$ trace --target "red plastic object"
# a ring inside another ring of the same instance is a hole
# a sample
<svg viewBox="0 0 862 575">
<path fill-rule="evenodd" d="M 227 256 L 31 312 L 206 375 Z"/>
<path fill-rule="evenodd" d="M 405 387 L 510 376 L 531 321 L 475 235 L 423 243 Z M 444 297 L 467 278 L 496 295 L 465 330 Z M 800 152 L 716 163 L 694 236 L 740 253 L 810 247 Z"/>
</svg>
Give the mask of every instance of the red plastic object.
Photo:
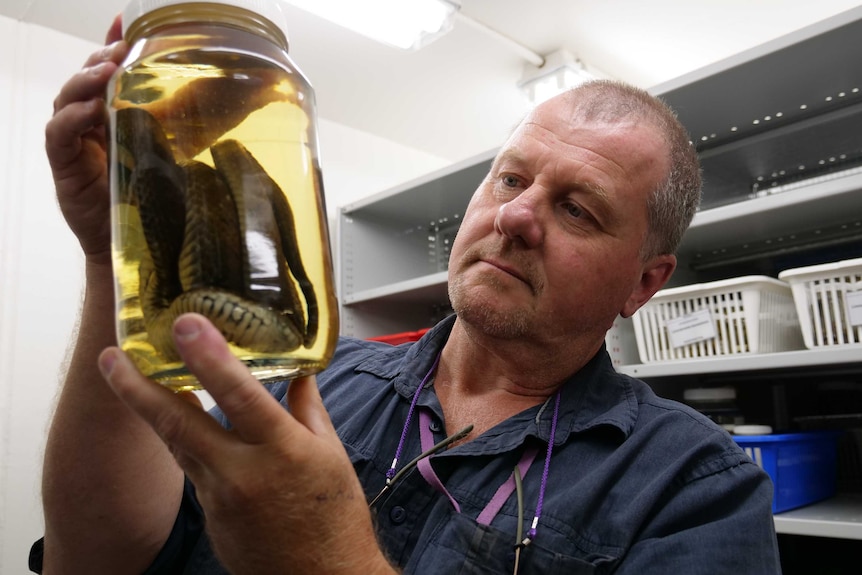
<svg viewBox="0 0 862 575">
<path fill-rule="evenodd" d="M 393 345 L 397 345 L 403 343 L 417 341 L 431 328 L 426 328 L 415 331 L 405 332 L 394 334 L 366 338 L 371 341 L 377 341 L 387 343 Z"/>
</svg>

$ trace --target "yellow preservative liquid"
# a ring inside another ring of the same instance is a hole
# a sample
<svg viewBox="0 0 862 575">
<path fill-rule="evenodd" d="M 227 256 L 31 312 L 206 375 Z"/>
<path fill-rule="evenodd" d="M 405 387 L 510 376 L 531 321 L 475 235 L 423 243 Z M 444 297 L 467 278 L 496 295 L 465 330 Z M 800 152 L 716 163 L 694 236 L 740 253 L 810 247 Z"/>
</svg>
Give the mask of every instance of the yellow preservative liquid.
<svg viewBox="0 0 862 575">
<path fill-rule="evenodd" d="M 200 388 L 196 378 L 186 370 L 170 337 L 172 322 L 185 311 L 206 315 L 227 338 L 233 351 L 261 381 L 319 372 L 328 364 L 339 329 L 320 169 L 318 162 L 314 91 L 289 58 L 277 3 L 231 0 L 203 3 L 153 1 L 133 0 L 124 14 L 125 37 L 132 49 L 110 84 L 108 95 L 113 257 L 115 273 L 118 341 L 144 374 L 175 390 Z"/>
</svg>

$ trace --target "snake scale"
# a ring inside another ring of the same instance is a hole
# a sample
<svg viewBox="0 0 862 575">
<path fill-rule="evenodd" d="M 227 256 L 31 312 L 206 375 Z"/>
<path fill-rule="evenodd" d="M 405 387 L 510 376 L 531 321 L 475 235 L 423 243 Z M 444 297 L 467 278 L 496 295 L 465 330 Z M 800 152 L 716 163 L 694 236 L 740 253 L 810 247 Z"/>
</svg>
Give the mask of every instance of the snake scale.
<svg viewBox="0 0 862 575">
<path fill-rule="evenodd" d="M 179 360 L 171 335 L 172 324 L 181 313 L 194 312 L 205 315 L 233 344 L 254 352 L 268 353 L 289 351 L 314 344 L 318 328 L 318 305 L 313 285 L 299 255 L 293 212 L 282 190 L 241 143 L 230 139 L 218 141 L 209 148 L 215 167 L 196 160 L 176 161 L 164 131 L 156 118 L 140 108 L 123 108 L 116 112 L 118 168 L 130 202 L 138 207 L 146 246 L 139 265 L 141 310 L 151 345 L 169 360 Z"/>
</svg>

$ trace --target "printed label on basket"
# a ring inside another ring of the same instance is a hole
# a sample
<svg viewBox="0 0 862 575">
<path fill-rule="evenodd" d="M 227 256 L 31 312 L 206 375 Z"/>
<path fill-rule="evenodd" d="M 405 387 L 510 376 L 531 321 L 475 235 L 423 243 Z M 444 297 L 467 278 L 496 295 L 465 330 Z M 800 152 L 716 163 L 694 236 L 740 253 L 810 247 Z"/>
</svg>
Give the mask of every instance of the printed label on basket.
<svg viewBox="0 0 862 575">
<path fill-rule="evenodd" d="M 672 347 L 677 348 L 715 338 L 717 336 L 710 312 L 708 308 L 673 319 L 667 320 L 666 325 L 670 341 Z"/>
<path fill-rule="evenodd" d="M 853 292 L 845 292 L 846 303 L 846 307 L 848 311 L 849 321 L 852 326 L 862 326 L 862 291 L 857 291 Z"/>
</svg>

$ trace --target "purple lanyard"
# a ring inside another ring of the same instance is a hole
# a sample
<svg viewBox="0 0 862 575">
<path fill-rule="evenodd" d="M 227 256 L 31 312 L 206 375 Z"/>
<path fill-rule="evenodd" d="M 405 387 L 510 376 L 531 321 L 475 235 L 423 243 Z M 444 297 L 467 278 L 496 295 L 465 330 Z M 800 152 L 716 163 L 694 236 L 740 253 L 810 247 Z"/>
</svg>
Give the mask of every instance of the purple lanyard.
<svg viewBox="0 0 862 575">
<path fill-rule="evenodd" d="M 554 440 L 556 436 L 556 428 L 559 414 L 560 390 L 556 394 L 550 436 L 546 452 L 539 495 L 536 508 L 536 512 L 524 542 L 528 544 L 535 536 L 538 523 L 542 510 Z M 439 353 L 431 368 L 418 387 L 413 397 L 392 464 L 386 474 L 387 486 L 395 475 L 396 469 L 420 394 L 430 380 L 440 360 Z M 508 498 L 516 488 L 514 470 L 512 475 L 499 487 L 492 498 L 477 518 L 477 522 L 483 525 L 490 525 Z M 429 455 L 416 464 L 422 476 L 431 487 L 448 498 L 456 512 L 460 513 L 460 506 L 448 491 L 433 470 Z M 434 446 L 433 434 L 430 429 L 431 417 L 427 409 L 420 409 L 419 416 L 421 450 L 426 451 Z M 523 478 L 539 452 L 537 447 L 526 448 L 517 466 L 519 474 Z"/>
<path fill-rule="evenodd" d="M 428 383 L 435 371 L 442 355 L 438 353 L 437 357 L 414 394 L 396 451 L 395 455 L 390 467 L 386 473 L 386 484 L 388 485 L 396 473 L 396 468 L 406 439 L 413 413 L 414 413 L 419 396 L 422 390 Z"/>
<path fill-rule="evenodd" d="M 483 525 L 490 525 L 510 495 L 514 492 L 516 486 L 514 473 L 502 484 L 477 518 L 477 522 Z M 432 468 L 429 456 L 419 461 L 417 466 L 423 478 L 436 490 L 448 498 L 456 512 L 461 513 L 460 507 L 454 497 L 450 494 Z M 433 435 L 430 429 L 431 417 L 426 409 L 419 412 L 421 448 L 424 451 L 430 448 L 434 445 Z M 535 446 L 526 449 L 518 464 L 518 468 L 522 477 L 524 476 L 537 455 L 538 450 Z"/>
</svg>

